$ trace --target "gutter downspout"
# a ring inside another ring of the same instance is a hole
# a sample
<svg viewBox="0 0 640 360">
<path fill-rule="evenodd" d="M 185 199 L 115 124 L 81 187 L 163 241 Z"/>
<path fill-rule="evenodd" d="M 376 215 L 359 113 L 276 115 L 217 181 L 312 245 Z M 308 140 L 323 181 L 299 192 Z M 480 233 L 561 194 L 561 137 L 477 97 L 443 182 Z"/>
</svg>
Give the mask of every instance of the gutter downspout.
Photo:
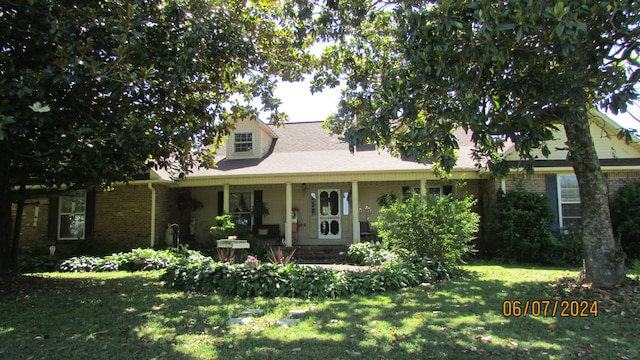
<svg viewBox="0 0 640 360">
<path fill-rule="evenodd" d="M 151 215 L 150 248 L 154 248 L 155 244 L 156 232 L 156 189 L 154 188 L 152 183 L 148 183 L 148 187 L 151 191 L 151 197 L 152 195 L 151 204 Z"/>
</svg>

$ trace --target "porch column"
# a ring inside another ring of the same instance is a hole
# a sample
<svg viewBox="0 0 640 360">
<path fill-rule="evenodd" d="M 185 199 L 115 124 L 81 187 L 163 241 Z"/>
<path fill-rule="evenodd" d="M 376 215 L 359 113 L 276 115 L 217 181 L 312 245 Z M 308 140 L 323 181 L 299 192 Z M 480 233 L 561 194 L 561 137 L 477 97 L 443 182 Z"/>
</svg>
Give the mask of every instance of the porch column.
<svg viewBox="0 0 640 360">
<path fill-rule="evenodd" d="M 420 193 L 422 197 L 425 197 L 427 195 L 426 180 L 427 179 L 420 179 Z"/>
<path fill-rule="evenodd" d="M 359 204 L 359 200 L 358 181 L 352 181 L 352 186 L 351 191 L 352 189 L 351 200 L 351 206 L 353 234 L 353 243 L 359 243 L 361 239 L 360 238 L 360 231 L 359 208 L 360 210 Z"/>
<path fill-rule="evenodd" d="M 285 214 L 286 212 L 285 221 L 285 246 L 290 248 L 293 244 L 292 243 L 293 236 L 292 235 L 292 183 L 286 183 L 286 209 Z"/>
<path fill-rule="evenodd" d="M 230 213 L 230 188 L 229 184 L 224 184 L 223 193 L 223 213 L 227 214 Z"/>
</svg>

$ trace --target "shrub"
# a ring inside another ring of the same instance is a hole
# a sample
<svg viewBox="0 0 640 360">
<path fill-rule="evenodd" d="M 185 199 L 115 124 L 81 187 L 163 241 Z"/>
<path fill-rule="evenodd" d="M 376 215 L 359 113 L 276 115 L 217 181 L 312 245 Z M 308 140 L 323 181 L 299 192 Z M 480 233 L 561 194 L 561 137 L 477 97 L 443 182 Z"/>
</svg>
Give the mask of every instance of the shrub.
<svg viewBox="0 0 640 360">
<path fill-rule="evenodd" d="M 613 226 L 616 237 L 620 239 L 621 245 L 623 250 L 629 259 L 640 258 L 640 180 L 626 185 L 619 190 L 617 197 L 611 208 L 611 214 Z"/>
<path fill-rule="evenodd" d="M 580 227 L 576 226 L 573 226 L 559 230 L 553 231 L 553 238 L 552 236 L 553 245 L 549 247 L 548 251 L 546 252 L 547 262 L 553 265 L 561 265 L 578 266 L 582 264 L 583 257 L 582 252 L 582 232 Z"/>
<path fill-rule="evenodd" d="M 210 258 L 200 257 L 185 257 L 168 268 L 162 276 L 167 285 L 187 291 L 209 292 L 214 291 L 224 295 L 246 297 L 276 297 L 280 296 L 304 298 L 335 298 L 353 295 L 365 295 L 416 286 L 422 283 L 449 279 L 457 273 L 455 269 L 439 261 L 422 258 L 406 258 L 375 270 L 356 272 L 330 270 L 325 268 L 302 266 L 294 264 L 285 265 L 266 263 L 257 264 L 253 263 L 232 264 L 217 262 Z"/>
<path fill-rule="evenodd" d="M 211 226 L 210 229 L 210 238 L 214 243 L 219 239 L 225 239 L 229 236 L 234 235 L 238 235 L 235 224 L 232 220 L 232 216 L 229 214 L 223 214 L 225 215 L 216 216 L 217 225 Z"/>
<path fill-rule="evenodd" d="M 385 249 L 379 244 L 368 242 L 363 242 L 350 245 L 346 252 L 346 259 L 348 263 L 357 265 L 374 266 L 381 265 L 386 262 L 391 261 L 395 261 L 398 257 L 393 253 Z"/>
<path fill-rule="evenodd" d="M 196 253 L 183 244 L 178 248 L 173 248 L 156 251 L 152 249 L 143 248 L 135 249 L 129 252 L 116 253 L 102 258 L 90 256 L 83 256 L 75 257 L 65 260 L 58 266 L 58 270 L 64 272 L 121 271 L 136 271 L 140 270 L 145 271 L 150 270 L 165 269 L 183 257 Z"/>
<path fill-rule="evenodd" d="M 451 195 L 441 196 L 430 194 L 425 197 L 415 194 L 411 194 L 403 202 L 397 201 L 386 208 L 381 208 L 377 221 L 375 225 L 384 245 L 393 251 L 405 250 L 419 257 L 437 258 L 447 263 L 459 263 L 466 254 L 473 252 L 472 242 L 478 229 L 479 215 L 470 210 L 475 203 L 471 196 L 461 199 L 454 199 Z"/>
<path fill-rule="evenodd" d="M 546 194 L 527 192 L 519 189 L 506 194 L 499 190 L 497 200 L 492 209 L 494 217 L 489 223 L 487 234 L 490 238 L 500 257 L 509 262 L 563 265 L 578 265 L 582 258 L 580 241 L 581 237 L 578 229 L 560 229 L 554 234 L 550 228 L 555 218 Z"/>
<path fill-rule="evenodd" d="M 229 236 L 236 236 L 240 239 L 247 240 L 250 244 L 251 252 L 258 258 L 263 259 L 267 257 L 267 250 L 261 241 L 251 233 L 251 229 L 247 226 L 237 226 L 233 221 L 232 214 L 223 214 L 225 215 L 216 216 L 217 225 L 210 227 L 209 235 L 214 247 L 217 246 L 216 241 L 220 239 L 225 239 Z M 233 251 L 233 259 L 229 259 L 223 254 L 218 251 L 219 259 L 220 261 L 243 262 L 248 257 L 249 253 L 243 249 Z"/>
<path fill-rule="evenodd" d="M 21 255 L 18 260 L 19 268 L 20 273 L 47 272 L 55 271 L 61 261 L 55 257 L 47 255 L 32 256 L 28 255 Z"/>
<path fill-rule="evenodd" d="M 59 267 L 59 270 L 65 272 L 84 272 L 99 271 L 101 265 L 104 260 L 102 258 L 90 256 L 81 256 L 77 257 L 73 257 L 62 262 Z"/>
</svg>

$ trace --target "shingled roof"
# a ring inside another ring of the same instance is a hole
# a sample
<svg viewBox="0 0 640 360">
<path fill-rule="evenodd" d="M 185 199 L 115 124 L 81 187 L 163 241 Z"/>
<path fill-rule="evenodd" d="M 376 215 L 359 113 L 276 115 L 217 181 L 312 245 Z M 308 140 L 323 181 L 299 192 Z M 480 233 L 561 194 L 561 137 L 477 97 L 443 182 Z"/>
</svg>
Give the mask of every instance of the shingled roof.
<svg viewBox="0 0 640 360">
<path fill-rule="evenodd" d="M 433 167 L 429 164 L 421 164 L 414 161 L 393 157 L 385 150 L 378 151 L 370 147 L 350 153 L 348 144 L 327 132 L 322 126 L 322 122 L 303 122 L 299 123 L 290 123 L 283 127 L 269 126 L 277 136 L 273 141 L 270 151 L 261 159 L 227 159 L 224 146 L 220 147 L 216 159 L 218 168 L 206 169 L 198 169 L 189 174 L 189 178 L 200 177 L 217 177 L 246 175 L 251 176 L 281 175 L 292 174 L 298 175 L 320 173 L 326 174 L 335 173 L 352 173 L 429 170 Z M 470 170 L 475 169 L 471 156 L 472 143 L 470 136 L 460 129 L 456 134 L 460 146 L 457 170 Z"/>
</svg>

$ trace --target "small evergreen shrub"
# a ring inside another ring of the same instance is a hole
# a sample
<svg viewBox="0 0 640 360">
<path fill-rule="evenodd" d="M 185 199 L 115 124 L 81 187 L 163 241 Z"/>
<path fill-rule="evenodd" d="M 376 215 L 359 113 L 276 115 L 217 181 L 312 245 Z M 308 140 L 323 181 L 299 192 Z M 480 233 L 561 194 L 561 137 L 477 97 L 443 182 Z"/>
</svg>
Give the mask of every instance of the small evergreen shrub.
<svg viewBox="0 0 640 360">
<path fill-rule="evenodd" d="M 515 263 L 565 265 L 579 265 L 582 258 L 581 249 L 581 237 L 578 229 L 561 229 L 554 232 L 550 229 L 555 217 L 550 205 L 546 194 L 528 192 L 521 190 L 516 190 L 505 194 L 499 191 L 497 200 L 492 209 L 494 217 L 488 225 L 487 235 L 491 238 L 491 242 L 496 249 L 499 257 L 506 261 Z"/>
<path fill-rule="evenodd" d="M 640 258 L 640 180 L 626 185 L 619 190 L 617 197 L 613 203 L 611 209 L 611 214 L 613 227 L 616 237 L 620 239 L 622 249 L 626 254 L 628 259 L 636 259 Z"/>
<path fill-rule="evenodd" d="M 251 229 L 247 226 L 237 226 L 233 221 L 232 214 L 223 214 L 225 215 L 216 216 L 217 225 L 210 227 L 209 235 L 214 247 L 217 246 L 217 240 L 221 239 L 225 239 L 229 236 L 237 236 L 238 239 L 246 240 L 250 243 L 250 247 L 252 254 L 261 259 L 266 259 L 268 254 L 265 246 L 260 240 L 251 233 Z M 243 262 L 249 255 L 248 250 L 240 249 L 234 252 L 234 257 L 233 262 Z M 218 259 L 227 261 L 230 259 L 222 259 Z"/>
<path fill-rule="evenodd" d="M 470 196 L 463 199 L 454 199 L 451 195 L 439 196 L 432 194 L 423 197 L 418 194 L 411 194 L 402 202 L 396 201 L 388 207 L 381 208 L 376 224 L 378 234 L 387 248 L 395 252 L 404 250 L 419 257 L 436 258 L 446 263 L 459 263 L 464 256 L 474 251 L 473 241 L 478 230 L 479 215 L 472 211 L 472 207 L 476 202 Z"/>
<path fill-rule="evenodd" d="M 225 215 L 216 216 L 217 225 L 211 226 L 209 234 L 211 239 L 214 243 L 220 239 L 225 239 L 229 236 L 238 235 L 236 227 L 232 220 L 232 216 L 229 214 L 223 214 Z"/>
<path fill-rule="evenodd" d="M 346 252 L 346 259 L 348 263 L 357 265 L 372 266 L 376 266 L 381 265 L 386 262 L 397 260 L 397 255 L 388 250 L 384 249 L 380 244 L 369 242 L 362 242 L 360 243 L 350 245 Z"/>
</svg>

